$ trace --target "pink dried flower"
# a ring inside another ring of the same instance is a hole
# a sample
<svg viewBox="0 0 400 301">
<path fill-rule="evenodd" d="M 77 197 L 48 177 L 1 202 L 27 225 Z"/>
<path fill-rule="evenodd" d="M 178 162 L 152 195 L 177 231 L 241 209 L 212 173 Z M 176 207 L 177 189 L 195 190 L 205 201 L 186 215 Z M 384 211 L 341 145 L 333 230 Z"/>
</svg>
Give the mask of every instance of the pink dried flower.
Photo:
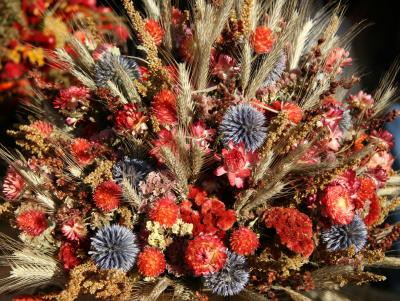
<svg viewBox="0 0 400 301">
<path fill-rule="evenodd" d="M 3 190 L 2 190 L 5 197 L 9 200 L 17 200 L 20 196 L 25 186 L 25 181 L 21 175 L 12 167 L 10 166 L 7 171 L 6 175 L 3 181 Z"/>
<path fill-rule="evenodd" d="M 86 236 L 87 232 L 86 228 L 84 224 L 80 218 L 73 218 L 64 223 L 61 229 L 62 232 L 65 237 L 70 240 L 74 240 L 78 241 L 82 239 L 82 238 Z"/>
<path fill-rule="evenodd" d="M 220 79 L 225 81 L 226 80 L 233 77 L 239 72 L 240 68 L 236 65 L 236 61 L 230 56 L 225 54 L 222 54 L 218 56 L 218 60 L 213 69 L 212 70 L 212 75 L 216 76 Z"/>
<path fill-rule="evenodd" d="M 358 92 L 357 95 L 350 95 L 349 99 L 348 101 L 351 106 L 359 109 L 362 110 L 369 108 L 371 108 L 374 103 L 374 100 L 371 95 L 366 93 L 361 90 L 361 91 Z"/>
<path fill-rule="evenodd" d="M 334 48 L 328 56 L 326 60 L 326 62 L 325 71 L 329 73 L 333 72 L 336 68 L 336 73 L 341 74 L 342 72 L 342 68 L 340 67 L 343 67 L 351 65 L 352 59 L 353 58 L 349 57 L 349 52 L 342 48 Z"/>
<path fill-rule="evenodd" d="M 50 137 L 51 134 L 53 130 L 53 125 L 47 121 L 37 120 L 31 124 L 32 127 L 37 129 L 43 137 L 47 138 Z"/>
<path fill-rule="evenodd" d="M 205 127 L 205 123 L 202 121 L 198 121 L 197 123 L 193 124 L 191 128 L 194 140 L 205 150 L 209 150 L 209 142 L 213 141 L 213 139 L 216 133 L 216 130 L 211 128 L 207 129 Z"/>
<path fill-rule="evenodd" d="M 394 158 L 389 152 L 385 151 L 381 151 L 374 153 L 367 164 L 367 168 L 370 169 L 374 169 L 380 167 L 386 171 L 387 172 L 389 172 L 394 161 Z"/>
<path fill-rule="evenodd" d="M 125 104 L 122 110 L 117 111 L 116 115 L 115 120 L 116 129 L 121 132 L 129 132 L 133 134 L 133 135 L 144 132 L 147 128 L 146 122 L 148 118 L 141 112 L 140 112 L 135 104 Z"/>
<path fill-rule="evenodd" d="M 224 164 L 215 170 L 215 174 L 219 176 L 227 174 L 229 181 L 230 185 L 239 188 L 243 188 L 244 184 L 244 179 L 248 178 L 251 174 L 251 167 L 254 162 L 258 159 L 258 154 L 254 152 L 246 152 L 243 142 L 238 145 L 234 145 L 233 142 L 229 142 L 228 149 L 222 149 L 222 155 L 224 159 Z"/>
</svg>

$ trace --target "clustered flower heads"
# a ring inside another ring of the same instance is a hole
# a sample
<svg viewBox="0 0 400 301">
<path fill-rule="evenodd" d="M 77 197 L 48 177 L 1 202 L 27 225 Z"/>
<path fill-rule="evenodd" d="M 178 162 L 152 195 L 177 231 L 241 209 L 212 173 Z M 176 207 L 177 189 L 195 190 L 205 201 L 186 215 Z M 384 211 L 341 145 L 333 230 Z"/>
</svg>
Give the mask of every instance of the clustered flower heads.
<svg viewBox="0 0 400 301">
<path fill-rule="evenodd" d="M 389 75 L 396 73 L 393 67 L 374 95 L 362 91 L 344 96 L 358 81 L 358 76 L 344 71 L 353 61 L 344 39 L 334 37 L 341 17 L 340 10 L 321 10 L 314 17 L 299 0 L 281 11 L 279 2 L 264 7 L 247 0 L 237 8 L 234 1 L 195 1 L 188 12 L 157 1 L 144 1 L 149 17 L 137 10 L 131 1 L 123 0 L 131 22 L 134 43 L 128 47 L 116 42 L 117 31 L 106 36 L 97 35 L 93 23 L 73 34 L 64 47 L 52 52 L 52 58 L 68 79 L 61 84 L 32 73 L 30 77 L 39 98 L 31 99 L 30 115 L 6 133 L 15 141 L 15 149 L 0 149 L 0 154 L 8 166 L 1 184 L 0 216 L 19 232 L 18 243 L 0 233 L 0 244 L 5 251 L 0 260 L 9 265 L 11 276 L 0 280 L 0 294 L 29 285 L 39 287 L 36 298 L 74 301 L 81 295 L 90 294 L 101 300 L 145 299 L 151 296 L 189 300 L 205 300 L 213 295 L 225 297 L 246 294 L 276 300 L 284 287 L 290 296 L 298 296 L 304 291 L 326 287 L 325 281 L 335 284 L 375 281 L 383 278 L 354 263 L 365 262 L 372 264 L 383 259 L 399 232 L 399 227 L 381 224 L 399 204 L 399 176 L 392 168 L 393 136 L 384 129 L 385 122 L 396 119 L 400 112 L 386 110 L 391 103 L 386 96 L 397 91 Z M 64 289 L 43 291 L 56 277 Z M 33 18 L 36 9 L 27 14 Z"/>
</svg>

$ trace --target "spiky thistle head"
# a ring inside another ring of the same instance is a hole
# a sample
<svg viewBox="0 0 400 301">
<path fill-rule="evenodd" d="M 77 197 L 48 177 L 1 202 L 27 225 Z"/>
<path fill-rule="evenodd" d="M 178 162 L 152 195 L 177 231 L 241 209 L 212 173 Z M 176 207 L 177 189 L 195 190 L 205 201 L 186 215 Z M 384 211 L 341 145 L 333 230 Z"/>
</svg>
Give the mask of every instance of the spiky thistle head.
<svg viewBox="0 0 400 301">
<path fill-rule="evenodd" d="M 127 228 L 119 225 L 112 225 L 99 229 L 95 236 L 91 238 L 91 251 L 88 252 L 91 255 L 97 266 L 103 269 L 120 269 L 126 272 L 130 270 L 135 263 L 139 250 L 136 235 Z"/>
<path fill-rule="evenodd" d="M 220 130 L 223 136 L 223 140 L 227 145 L 231 140 L 236 144 L 243 142 L 247 151 L 254 151 L 262 145 L 266 137 L 265 116 L 249 104 L 238 104 L 240 105 L 233 106 L 228 109 L 224 115 L 220 126 Z"/>
<path fill-rule="evenodd" d="M 111 52 L 106 52 L 108 53 L 103 54 L 100 59 L 96 63 L 94 72 L 95 82 L 98 87 L 108 87 L 108 82 L 109 80 L 122 87 L 122 81 L 117 68 L 121 68 L 130 78 L 140 78 L 140 71 L 138 66 L 135 60 L 127 56 L 121 55 L 116 54 Z"/>
<path fill-rule="evenodd" d="M 124 178 L 128 180 L 134 187 L 138 186 L 139 182 L 144 180 L 147 176 L 152 170 L 151 166 L 146 162 L 142 160 L 134 158 L 130 158 L 126 155 L 123 160 L 118 161 L 112 168 L 112 172 L 113 178 L 118 184 L 121 184 Z"/>
<path fill-rule="evenodd" d="M 228 257 L 223 268 L 218 272 L 210 274 L 203 276 L 205 282 L 205 286 L 209 288 L 216 294 L 220 296 L 232 296 L 237 294 L 244 289 L 249 279 L 249 273 L 246 266 L 246 262 L 245 257 L 232 252 L 228 251 Z"/>
<path fill-rule="evenodd" d="M 349 248 L 353 245 L 355 246 L 356 252 L 359 252 L 364 246 L 367 240 L 368 234 L 367 228 L 363 220 L 359 215 L 355 215 L 354 219 L 347 225 L 334 225 L 330 228 L 322 232 L 322 240 L 326 245 L 327 249 L 330 251 L 335 251 Z"/>
</svg>

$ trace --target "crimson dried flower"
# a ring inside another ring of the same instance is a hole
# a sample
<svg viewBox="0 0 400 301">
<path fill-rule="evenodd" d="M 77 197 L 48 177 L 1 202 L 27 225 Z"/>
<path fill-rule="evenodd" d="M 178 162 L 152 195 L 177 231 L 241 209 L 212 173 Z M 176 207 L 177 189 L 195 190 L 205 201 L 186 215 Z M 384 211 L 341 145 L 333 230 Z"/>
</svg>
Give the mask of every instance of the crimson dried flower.
<svg viewBox="0 0 400 301">
<path fill-rule="evenodd" d="M 112 181 L 105 181 L 96 187 L 93 197 L 97 207 L 104 211 L 104 212 L 108 212 L 114 209 L 118 208 L 120 203 L 122 194 L 122 190 L 119 185 Z"/>
<path fill-rule="evenodd" d="M 142 112 L 140 112 L 135 104 L 125 104 L 123 109 L 116 112 L 115 123 L 116 129 L 121 132 L 128 132 L 134 135 L 139 134 L 148 129 L 146 124 L 147 118 Z"/>
<path fill-rule="evenodd" d="M 81 261 L 76 255 L 76 247 L 75 245 L 68 242 L 64 242 L 61 246 L 58 255 L 58 257 L 63 266 L 66 271 L 73 269 L 73 268 L 81 263 Z"/>
<path fill-rule="evenodd" d="M 64 236 L 68 239 L 74 241 L 78 241 L 85 237 L 87 233 L 86 227 L 81 219 L 82 218 L 72 218 L 63 223 L 61 230 Z"/>
<path fill-rule="evenodd" d="M 76 159 L 77 163 L 83 166 L 90 164 L 95 159 L 95 155 L 93 151 L 94 145 L 93 143 L 83 138 L 77 138 L 72 141 L 72 142 L 70 146 L 70 149 L 73 156 Z"/>
<path fill-rule="evenodd" d="M 271 51 L 274 43 L 273 32 L 269 27 L 263 26 L 258 26 L 255 30 L 255 31 L 251 36 L 251 43 L 256 53 L 259 54 L 267 53 Z"/>
<path fill-rule="evenodd" d="M 90 90 L 85 87 L 81 87 L 73 86 L 66 89 L 60 91 L 59 95 L 53 102 L 53 107 L 57 109 L 59 109 L 71 111 L 75 110 L 78 106 L 80 104 L 86 104 L 90 95 Z"/>
<path fill-rule="evenodd" d="M 153 97 L 152 108 L 152 112 L 157 120 L 161 125 L 174 125 L 177 123 L 176 104 L 176 97 L 172 90 L 164 89 L 159 92 Z"/>
<path fill-rule="evenodd" d="M 353 58 L 349 57 L 349 52 L 345 50 L 342 48 L 334 48 L 330 53 L 327 58 L 326 60 L 325 71 L 330 73 L 334 71 L 335 69 L 338 74 L 342 73 L 342 67 L 348 66 L 351 65 L 352 59 Z"/>
<path fill-rule="evenodd" d="M 346 224 L 350 223 L 353 219 L 354 215 L 354 205 L 350 197 L 349 192 L 346 188 L 339 184 L 335 184 L 327 187 L 323 192 L 320 203 L 324 206 L 323 210 L 323 214 L 331 219 L 333 223 L 338 224 Z"/>
<path fill-rule="evenodd" d="M 289 102 L 276 101 L 271 104 L 271 106 L 274 110 L 286 112 L 289 120 L 294 123 L 297 124 L 302 121 L 302 111 L 300 107 L 297 104 Z"/>
<path fill-rule="evenodd" d="M 194 141 L 203 149 L 206 151 L 210 151 L 209 148 L 209 142 L 213 141 L 213 137 L 215 136 L 217 130 L 209 128 L 207 130 L 204 122 L 200 120 L 191 126 L 192 133 Z"/>
<path fill-rule="evenodd" d="M 173 200 L 166 198 L 162 198 L 155 202 L 152 208 L 150 209 L 149 216 L 151 220 L 159 223 L 164 226 L 168 227 L 172 227 L 176 222 L 179 216 L 179 207 Z"/>
<path fill-rule="evenodd" d="M 294 208 L 273 207 L 265 212 L 265 225 L 270 228 L 273 227 L 276 231 L 281 240 L 282 244 L 286 245 L 290 250 L 308 257 L 310 256 L 314 249 L 314 244 L 312 238 L 313 231 L 312 230 L 312 222 L 308 216 Z"/>
<path fill-rule="evenodd" d="M 16 222 L 19 229 L 23 231 L 32 236 L 38 236 L 44 232 L 48 228 L 48 224 L 46 214 L 42 211 L 34 209 L 29 209 L 18 214 L 16 218 Z"/>
<path fill-rule="evenodd" d="M 259 240 L 256 233 L 254 232 L 250 229 L 242 226 L 238 229 L 232 232 L 231 236 L 230 237 L 230 246 L 232 250 L 236 253 L 240 255 L 244 255 L 245 256 L 253 254 L 259 246 Z"/>
<path fill-rule="evenodd" d="M 364 221 L 367 226 L 370 226 L 377 222 L 379 220 L 381 213 L 381 207 L 380 200 L 376 193 L 373 194 L 373 195 L 369 197 L 369 201 L 370 201 L 369 205 L 368 214 L 365 216 Z"/>
<path fill-rule="evenodd" d="M 163 38 L 165 33 L 163 29 L 157 21 L 152 19 L 147 19 L 145 22 L 145 27 L 146 31 L 150 34 L 154 41 L 157 46 L 161 45 Z"/>
<path fill-rule="evenodd" d="M 258 158 L 257 153 L 253 152 L 247 152 L 244 147 L 244 144 L 235 145 L 231 142 L 230 142 L 227 149 L 224 148 L 222 151 L 222 155 L 224 159 L 224 164 L 215 170 L 215 174 L 218 176 L 223 176 L 221 175 L 227 174 L 230 185 L 239 188 L 244 188 L 244 179 L 248 178 L 251 174 L 251 168 L 253 164 Z"/>
<path fill-rule="evenodd" d="M 185 253 L 185 258 L 186 262 L 189 267 L 193 272 L 195 276 L 208 275 L 208 274 L 217 272 L 222 269 L 225 263 L 227 256 L 227 250 L 222 241 L 218 237 L 211 235 L 202 235 L 198 236 L 189 242 Z"/>
<path fill-rule="evenodd" d="M 140 254 L 139 252 L 137 264 L 139 272 L 143 275 L 149 277 L 157 277 L 165 271 L 166 265 L 166 261 L 163 253 L 159 249 L 152 247 L 146 247 Z"/>
</svg>

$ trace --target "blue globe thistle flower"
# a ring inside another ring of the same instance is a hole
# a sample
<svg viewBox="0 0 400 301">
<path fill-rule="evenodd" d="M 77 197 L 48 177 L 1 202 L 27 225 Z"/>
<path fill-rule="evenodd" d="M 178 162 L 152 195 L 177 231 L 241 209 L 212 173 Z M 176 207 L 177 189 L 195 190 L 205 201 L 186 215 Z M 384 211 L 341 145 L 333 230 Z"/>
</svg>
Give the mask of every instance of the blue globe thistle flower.
<svg viewBox="0 0 400 301">
<path fill-rule="evenodd" d="M 245 257 L 237 254 L 233 252 L 228 251 L 228 256 L 224 266 L 219 272 L 213 273 L 202 277 L 205 281 L 205 286 L 211 289 L 213 293 L 223 297 L 236 295 L 243 290 L 248 282 L 249 278 L 249 273 L 247 269 Z"/>
<path fill-rule="evenodd" d="M 96 63 L 94 72 L 95 82 L 98 87 L 108 87 L 107 82 L 110 80 L 121 87 L 122 83 L 117 71 L 119 66 L 127 73 L 130 78 L 140 78 L 140 73 L 138 65 L 134 59 L 123 55 L 118 55 L 110 52 L 103 55 L 100 60 Z"/>
<path fill-rule="evenodd" d="M 285 53 L 282 53 L 277 61 L 271 70 L 267 75 L 262 85 L 262 87 L 269 87 L 273 85 L 281 78 L 283 73 L 286 69 L 287 57 Z"/>
<path fill-rule="evenodd" d="M 232 141 L 236 144 L 243 142 L 247 151 L 253 151 L 260 147 L 263 143 L 266 137 L 265 116 L 249 104 L 241 104 L 239 105 L 230 107 L 226 112 L 220 125 L 220 130 L 223 135 L 223 139 L 226 144 L 230 141 Z"/>
<path fill-rule="evenodd" d="M 119 225 L 112 225 L 99 229 L 95 236 L 91 238 L 91 250 L 89 253 L 97 266 L 103 269 L 120 269 L 126 272 L 130 270 L 133 266 L 140 250 L 137 244 L 137 239 L 135 234 L 127 228 Z"/>
<path fill-rule="evenodd" d="M 367 240 L 368 234 L 367 227 L 363 220 L 360 216 L 356 215 L 351 223 L 347 225 L 334 225 L 329 229 L 323 231 L 321 237 L 326 246 L 329 251 L 335 251 L 339 250 L 346 249 L 353 245 L 354 245 L 357 253 L 365 246 Z"/>
<path fill-rule="evenodd" d="M 112 168 L 112 172 L 113 178 L 118 184 L 122 183 L 124 177 L 129 180 L 132 185 L 136 187 L 139 183 L 139 182 L 144 180 L 151 171 L 152 169 L 150 165 L 146 162 L 142 160 L 138 159 L 132 158 L 125 156 L 123 160 L 118 161 Z"/>
</svg>

